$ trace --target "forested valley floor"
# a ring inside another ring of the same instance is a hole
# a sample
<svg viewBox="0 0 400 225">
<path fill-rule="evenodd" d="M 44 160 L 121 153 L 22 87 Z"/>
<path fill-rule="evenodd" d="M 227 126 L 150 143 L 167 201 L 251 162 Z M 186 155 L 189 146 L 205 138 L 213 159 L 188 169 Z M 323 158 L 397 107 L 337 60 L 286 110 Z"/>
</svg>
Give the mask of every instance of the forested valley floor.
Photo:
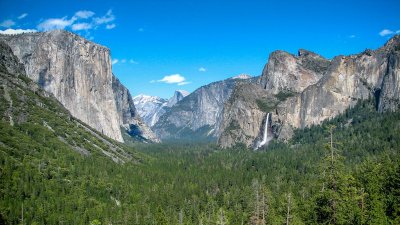
<svg viewBox="0 0 400 225">
<path fill-rule="evenodd" d="M 296 131 L 294 138 L 287 143 L 274 141 L 261 151 L 254 151 L 239 144 L 231 149 L 220 149 L 212 144 L 155 144 L 124 147 L 135 154 L 137 159 L 119 165 L 108 157 L 95 152 L 87 156 L 63 146 L 53 133 L 43 128 L 42 123 L 35 121 L 35 115 L 24 123 L 11 125 L 4 119 L 0 121 L 0 224 L 400 224 L 400 113 L 376 113 L 373 101 L 363 101 L 336 118 L 317 126 Z M 48 117 L 46 121 L 53 121 L 56 117 L 37 108 L 38 117 Z M 4 115 L 6 108 L 3 103 L 0 112 Z"/>
</svg>

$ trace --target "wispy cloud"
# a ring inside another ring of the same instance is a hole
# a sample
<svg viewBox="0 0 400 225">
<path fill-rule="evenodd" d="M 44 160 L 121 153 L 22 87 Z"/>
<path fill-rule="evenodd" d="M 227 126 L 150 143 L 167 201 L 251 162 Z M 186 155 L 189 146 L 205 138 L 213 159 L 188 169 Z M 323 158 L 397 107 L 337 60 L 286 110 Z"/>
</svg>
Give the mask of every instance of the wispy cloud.
<svg viewBox="0 0 400 225">
<path fill-rule="evenodd" d="M 17 17 L 18 19 L 22 19 L 28 16 L 28 14 L 26 13 L 24 13 Z"/>
<path fill-rule="evenodd" d="M 106 29 L 112 29 L 116 27 L 116 24 L 107 24 L 106 27 Z"/>
<path fill-rule="evenodd" d="M 92 28 L 92 25 L 88 23 L 75 23 L 77 24 L 73 24 L 71 28 L 73 28 L 71 29 L 75 31 L 84 30 L 88 30 Z"/>
<path fill-rule="evenodd" d="M 75 13 L 75 17 L 82 18 L 82 19 L 86 19 L 91 17 L 95 15 L 95 13 L 91 11 L 86 10 L 83 10 L 79 11 Z"/>
<path fill-rule="evenodd" d="M 37 27 L 38 30 L 45 31 L 59 29 L 64 29 L 69 28 L 74 31 L 87 30 L 94 29 L 104 24 L 106 29 L 111 29 L 115 28 L 116 24 L 109 24 L 116 19 L 110 8 L 104 16 L 100 17 L 94 17 L 95 13 L 93 11 L 85 10 L 81 10 L 76 12 L 73 16 L 69 18 L 65 16 L 61 18 L 53 18 L 47 19 L 40 23 Z"/>
<path fill-rule="evenodd" d="M 139 27 L 138 32 L 144 32 L 144 28 L 140 28 Z"/>
<path fill-rule="evenodd" d="M 131 59 L 128 61 L 132 64 L 140 64 L 138 62 L 132 59 Z"/>
<path fill-rule="evenodd" d="M 15 34 L 28 33 L 37 32 L 37 30 L 33 29 L 7 29 L 3 31 L 1 30 L 0 29 L 0 34 Z"/>
<path fill-rule="evenodd" d="M 117 59 L 113 59 L 112 61 L 112 65 L 113 65 L 119 62 L 119 60 Z"/>
<path fill-rule="evenodd" d="M 206 72 L 208 70 L 206 68 L 202 67 L 201 67 L 197 70 L 200 72 Z"/>
<path fill-rule="evenodd" d="M 94 18 L 94 23 L 98 25 L 105 24 L 109 23 L 115 20 L 115 18 L 114 14 L 113 14 L 111 9 L 109 9 L 105 15 L 101 17 L 98 17 Z"/>
<path fill-rule="evenodd" d="M 356 35 L 352 34 L 354 35 L 349 35 L 349 38 L 356 38 Z"/>
<path fill-rule="evenodd" d="M 161 79 L 156 81 L 158 82 L 160 82 L 170 84 L 176 84 L 180 86 L 183 85 L 190 83 L 191 82 L 186 81 L 186 78 L 179 74 L 174 74 L 166 76 L 165 76 Z M 151 82 L 152 83 L 156 82 L 153 80 Z"/>
<path fill-rule="evenodd" d="M 37 29 L 40 30 L 45 31 L 57 29 L 64 29 L 67 27 L 71 26 L 77 19 L 76 17 L 72 17 L 71 19 L 67 19 L 67 17 L 62 17 L 64 18 L 51 18 L 44 21 L 37 26 Z"/>
<path fill-rule="evenodd" d="M 394 31 L 387 29 L 383 29 L 383 30 L 379 32 L 379 35 L 383 37 L 389 35 L 394 34 Z"/>
<path fill-rule="evenodd" d="M 9 19 L 5 20 L 2 22 L 0 24 L 1 27 L 9 28 L 15 25 L 16 24 L 13 20 Z"/>
<path fill-rule="evenodd" d="M 182 82 L 178 83 L 178 86 L 187 85 L 185 84 L 190 84 L 192 82 L 189 82 L 185 81 L 187 82 Z"/>
<path fill-rule="evenodd" d="M 122 63 L 126 63 L 127 60 L 126 59 L 122 59 L 121 62 Z"/>
</svg>

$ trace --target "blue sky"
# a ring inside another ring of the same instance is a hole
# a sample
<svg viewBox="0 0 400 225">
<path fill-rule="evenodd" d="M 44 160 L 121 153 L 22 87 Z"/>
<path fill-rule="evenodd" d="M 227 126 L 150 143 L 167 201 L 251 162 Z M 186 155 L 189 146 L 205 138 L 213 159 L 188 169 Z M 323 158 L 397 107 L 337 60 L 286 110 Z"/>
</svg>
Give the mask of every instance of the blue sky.
<svg viewBox="0 0 400 225">
<path fill-rule="evenodd" d="M 260 75 L 270 53 L 278 49 L 294 53 L 301 47 L 318 53 L 328 58 L 341 54 L 350 54 L 360 52 L 367 48 L 377 48 L 383 44 L 400 29 L 400 0 L 358 1 L 329 0 L 325 1 L 299 1 L 283 0 L 279 1 L 225 0 L 180 0 L 170 1 L 164 0 L 120 1 L 84 0 L 56 1 L 26 0 L 0 0 L 0 29 L 15 32 L 19 29 L 44 30 L 62 28 L 72 31 L 110 48 L 114 62 L 112 71 L 134 95 L 141 93 L 160 96 L 166 98 L 172 96 L 174 90 L 183 89 L 191 92 L 203 85 L 243 73 L 255 76 Z"/>
</svg>

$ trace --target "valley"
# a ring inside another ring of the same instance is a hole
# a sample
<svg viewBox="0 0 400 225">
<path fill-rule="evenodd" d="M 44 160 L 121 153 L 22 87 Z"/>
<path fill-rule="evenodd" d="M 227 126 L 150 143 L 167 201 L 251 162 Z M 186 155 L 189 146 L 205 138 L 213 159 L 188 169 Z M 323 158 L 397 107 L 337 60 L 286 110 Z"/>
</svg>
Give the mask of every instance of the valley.
<svg viewBox="0 0 400 225">
<path fill-rule="evenodd" d="M 162 1 L 123 2 L 130 7 L 107 8 L 104 14 L 80 8 L 71 15 L 63 14 L 74 7 L 104 7 L 105 3 L 57 3 L 65 7 L 50 9 L 45 2 L 26 3 L 34 13 L 18 14 L 25 5 L 4 0 L 8 17 L 0 15 L 0 224 L 58 224 L 67 225 L 158 224 L 279 225 L 326 224 L 338 225 L 357 224 L 400 225 L 400 30 L 384 29 L 372 35 L 370 30 L 377 24 L 364 22 L 395 18 L 394 2 L 352 5 L 354 10 L 333 3 L 292 3 L 277 7 L 281 3 L 235 1 L 224 4 L 206 1 L 196 4 L 185 1 L 178 4 Z M 347 12 L 351 15 L 339 17 L 336 11 Z M 372 12 L 365 20 L 364 7 Z M 44 18 L 55 12 L 64 16 Z M 309 10 L 319 4 L 324 5 L 320 10 Z M 362 20 L 352 21 L 353 12 Z M 306 50 L 302 45 L 321 52 Z M 384 11 L 375 9 L 384 4 Z"/>
</svg>

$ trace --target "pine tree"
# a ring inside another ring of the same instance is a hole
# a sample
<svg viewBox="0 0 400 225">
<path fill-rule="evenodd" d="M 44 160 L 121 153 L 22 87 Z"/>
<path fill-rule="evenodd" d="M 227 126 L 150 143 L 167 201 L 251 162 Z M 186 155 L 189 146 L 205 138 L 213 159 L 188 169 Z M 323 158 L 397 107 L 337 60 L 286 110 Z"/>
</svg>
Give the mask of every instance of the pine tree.
<svg viewBox="0 0 400 225">
<path fill-rule="evenodd" d="M 334 129 L 337 128 L 333 125 L 328 127 L 329 137 L 329 141 L 325 148 L 327 153 L 322 161 L 322 186 L 321 191 L 316 197 L 316 210 L 317 222 L 321 224 L 338 224 L 338 206 L 340 195 L 339 196 L 338 186 L 340 182 L 340 176 L 342 164 L 340 155 L 338 154 L 338 150 L 334 147 L 333 136 Z"/>
</svg>

